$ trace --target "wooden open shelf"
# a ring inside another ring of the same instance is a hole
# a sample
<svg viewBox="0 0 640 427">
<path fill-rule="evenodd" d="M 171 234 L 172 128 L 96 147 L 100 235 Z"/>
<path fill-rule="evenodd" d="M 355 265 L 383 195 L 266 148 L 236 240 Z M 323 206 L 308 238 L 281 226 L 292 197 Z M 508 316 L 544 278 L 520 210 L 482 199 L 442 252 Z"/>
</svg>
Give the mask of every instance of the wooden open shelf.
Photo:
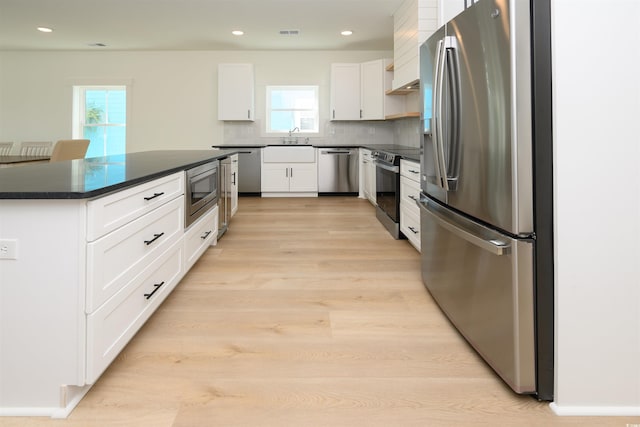
<svg viewBox="0 0 640 427">
<path fill-rule="evenodd" d="M 393 115 L 385 116 L 385 120 L 395 120 L 405 118 L 419 118 L 421 113 L 417 112 L 404 112 L 406 113 L 402 113 Z"/>
</svg>

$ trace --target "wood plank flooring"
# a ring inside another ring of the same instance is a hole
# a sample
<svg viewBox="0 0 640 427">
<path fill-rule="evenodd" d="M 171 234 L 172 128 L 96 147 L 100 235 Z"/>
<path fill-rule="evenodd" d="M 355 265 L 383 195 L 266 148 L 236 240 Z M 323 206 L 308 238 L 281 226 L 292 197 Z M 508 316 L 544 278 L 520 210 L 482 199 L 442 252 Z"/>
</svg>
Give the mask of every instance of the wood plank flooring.
<svg viewBox="0 0 640 427">
<path fill-rule="evenodd" d="M 583 426 L 618 426 L 639 422 L 637 418 L 556 417 L 545 403 L 514 394 L 480 359 L 442 315 L 421 282 L 419 255 L 406 240 L 394 241 L 375 218 L 373 207 L 366 201 L 350 197 L 323 197 L 312 199 L 276 199 L 240 198 L 239 210 L 229 230 L 216 247 L 210 248 L 88 393 L 66 421 L 43 418 L 0 418 L 1 426 L 175 426 Z"/>
</svg>

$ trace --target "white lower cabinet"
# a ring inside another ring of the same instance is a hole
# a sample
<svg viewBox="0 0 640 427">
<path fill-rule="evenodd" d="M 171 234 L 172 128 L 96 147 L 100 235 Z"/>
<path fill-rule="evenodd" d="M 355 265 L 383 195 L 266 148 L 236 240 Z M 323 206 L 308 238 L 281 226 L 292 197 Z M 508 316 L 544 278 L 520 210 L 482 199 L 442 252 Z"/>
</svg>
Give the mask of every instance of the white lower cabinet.
<svg viewBox="0 0 640 427">
<path fill-rule="evenodd" d="M 262 186 L 261 190 L 263 196 L 288 196 L 301 195 L 312 196 L 317 195 L 318 189 L 318 175 L 317 164 L 315 161 L 304 163 L 272 163 L 264 162 L 262 165 Z"/>
<path fill-rule="evenodd" d="M 136 277 L 146 265 L 169 246 L 182 238 L 184 226 L 183 205 L 185 197 L 181 196 L 169 202 L 97 240 L 87 245 L 87 312 L 92 312 L 120 289 Z"/>
<path fill-rule="evenodd" d="M 410 243 L 420 252 L 421 250 L 420 222 L 419 211 L 417 214 L 412 208 L 405 206 L 401 206 L 400 211 L 400 228 L 402 232 L 407 238 Z"/>
<path fill-rule="evenodd" d="M 230 170 L 231 174 L 230 185 L 230 216 L 233 217 L 236 213 L 238 209 L 238 188 L 239 173 L 238 175 L 239 167 L 239 154 L 235 154 L 230 156 L 231 160 L 231 166 Z"/>
<path fill-rule="evenodd" d="M 155 310 L 181 279 L 183 271 L 183 254 L 184 248 L 182 242 L 178 240 L 166 251 L 152 262 L 133 280 L 96 311 L 87 316 L 87 369 L 86 380 L 87 384 L 93 384 Z"/>
<path fill-rule="evenodd" d="M 421 252 L 420 226 L 420 215 L 419 208 L 415 201 L 419 200 L 420 190 L 420 184 L 419 180 L 420 174 L 420 163 L 409 161 L 402 159 L 400 163 L 400 230 L 407 238 L 412 245 Z"/>
<path fill-rule="evenodd" d="M 218 217 L 219 213 L 218 206 L 217 205 L 195 223 L 192 224 L 186 232 L 184 237 L 185 255 L 185 264 L 187 271 L 195 263 L 209 246 L 216 244 L 218 231 Z"/>
<path fill-rule="evenodd" d="M 310 197 L 317 196 L 318 188 L 318 177 L 316 148 L 311 146 L 268 146 L 263 149 L 261 176 L 261 191 L 263 197 L 282 197 L 301 196 Z"/>
<path fill-rule="evenodd" d="M 48 415 L 58 418 L 66 417 L 107 367 L 179 282 L 189 268 L 217 238 L 217 205 L 185 231 L 184 226 L 184 171 L 144 183 L 91 200 L 3 200 L 0 209 L 3 231 L 11 230 L 11 238 L 19 241 L 20 252 L 16 259 L 2 261 L 2 308 L 0 317 L 0 340 L 2 344 L 1 383 L 0 410 L 1 415 Z"/>
<path fill-rule="evenodd" d="M 362 154 L 361 171 L 362 182 L 361 184 L 363 196 L 366 198 L 375 206 L 377 205 L 376 198 L 376 168 L 371 150 L 362 148 L 361 150 Z"/>
</svg>

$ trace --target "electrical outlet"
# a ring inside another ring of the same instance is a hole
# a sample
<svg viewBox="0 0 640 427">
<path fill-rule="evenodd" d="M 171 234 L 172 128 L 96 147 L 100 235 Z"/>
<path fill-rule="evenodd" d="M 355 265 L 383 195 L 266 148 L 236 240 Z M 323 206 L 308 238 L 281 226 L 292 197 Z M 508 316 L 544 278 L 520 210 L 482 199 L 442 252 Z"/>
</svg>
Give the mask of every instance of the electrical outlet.
<svg viewBox="0 0 640 427">
<path fill-rule="evenodd" d="M 0 239 L 0 259 L 17 259 L 17 240 L 13 239 Z"/>
</svg>

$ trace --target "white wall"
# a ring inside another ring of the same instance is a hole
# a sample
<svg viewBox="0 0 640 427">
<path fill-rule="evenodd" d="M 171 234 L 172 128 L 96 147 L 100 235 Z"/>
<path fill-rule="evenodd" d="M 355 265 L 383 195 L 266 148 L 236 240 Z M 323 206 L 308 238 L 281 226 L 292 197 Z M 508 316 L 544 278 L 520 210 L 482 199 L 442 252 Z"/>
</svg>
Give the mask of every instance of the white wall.
<svg viewBox="0 0 640 427">
<path fill-rule="evenodd" d="M 338 51 L 237 51 L 87 52 L 83 51 L 47 52 L 0 52 L 0 141 L 52 140 L 71 138 L 72 85 L 89 81 L 111 81 L 120 79 L 131 81 L 131 107 L 127 148 L 129 152 L 157 149 L 204 149 L 224 141 L 224 123 L 217 120 L 217 63 L 248 62 L 255 64 L 257 118 L 263 117 L 264 92 L 266 84 L 320 84 L 321 126 L 327 126 L 329 106 L 330 63 L 335 62 L 360 62 L 392 56 L 393 52 L 383 51 L 342 52 Z M 394 132 L 380 123 L 360 130 L 374 135 L 379 128 L 387 137 Z"/>
<path fill-rule="evenodd" d="M 553 76 L 554 98 L 556 289 L 556 384 L 554 410 L 561 414 L 640 415 L 640 173 L 640 3 L 636 0 L 608 0 L 605 5 L 601 0 L 552 0 Z"/>
</svg>

